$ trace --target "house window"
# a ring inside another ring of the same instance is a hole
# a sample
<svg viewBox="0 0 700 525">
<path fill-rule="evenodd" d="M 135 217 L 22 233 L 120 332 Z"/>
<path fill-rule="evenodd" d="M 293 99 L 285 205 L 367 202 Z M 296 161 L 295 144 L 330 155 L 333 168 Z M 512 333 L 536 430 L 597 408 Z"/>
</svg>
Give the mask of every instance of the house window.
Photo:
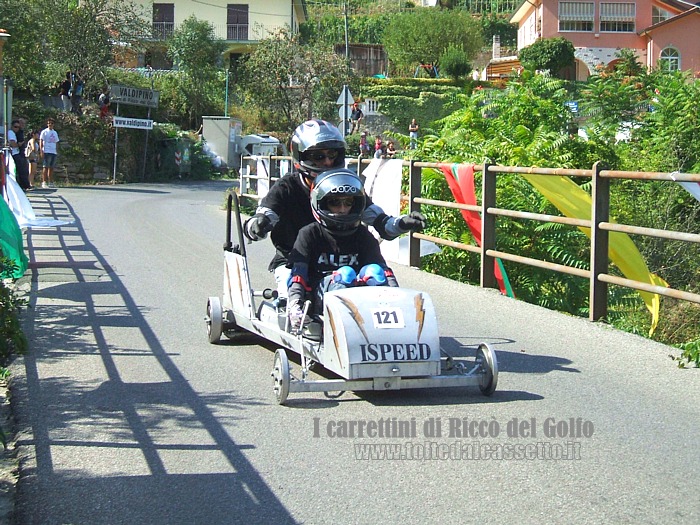
<svg viewBox="0 0 700 525">
<path fill-rule="evenodd" d="M 590 2 L 559 2 L 558 6 L 559 12 L 559 32 L 571 31 L 582 32 L 592 32 L 594 24 L 594 3 Z"/>
<path fill-rule="evenodd" d="M 636 3 L 600 3 L 600 32 L 635 32 Z"/>
<path fill-rule="evenodd" d="M 652 25 L 662 22 L 668 19 L 672 16 L 670 12 L 656 6 L 652 6 Z"/>
<path fill-rule="evenodd" d="M 680 65 L 680 54 L 678 50 L 672 47 L 667 47 L 662 50 L 660 54 L 659 61 L 659 68 L 664 71 L 678 71 L 681 69 Z"/>
<path fill-rule="evenodd" d="M 154 3 L 153 6 L 153 39 L 164 40 L 172 36 L 174 28 L 174 4 Z"/>
<path fill-rule="evenodd" d="M 248 36 L 249 21 L 248 14 L 248 4 L 227 4 L 227 40 L 242 41 L 248 41 Z"/>
</svg>

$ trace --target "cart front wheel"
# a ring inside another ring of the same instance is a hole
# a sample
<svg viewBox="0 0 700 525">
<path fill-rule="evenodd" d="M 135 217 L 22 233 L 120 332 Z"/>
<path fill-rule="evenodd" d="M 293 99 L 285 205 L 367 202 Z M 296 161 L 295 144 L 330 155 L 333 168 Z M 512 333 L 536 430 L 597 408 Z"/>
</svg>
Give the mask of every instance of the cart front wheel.
<svg viewBox="0 0 700 525">
<path fill-rule="evenodd" d="M 206 316 L 205 319 L 209 343 L 216 344 L 220 341 L 222 333 L 223 316 L 222 311 L 221 303 L 218 297 L 209 297 L 207 304 Z"/>
<path fill-rule="evenodd" d="M 283 404 L 287 399 L 289 393 L 290 379 L 290 373 L 288 357 L 284 349 L 277 349 L 275 355 L 272 375 L 274 383 L 273 388 L 276 398 L 278 404 Z"/>
<path fill-rule="evenodd" d="M 477 349 L 476 360 L 479 365 L 482 374 L 480 378 L 479 387 L 481 391 L 484 395 L 489 396 L 496 390 L 498 379 L 498 366 L 495 352 L 489 344 L 485 343 L 481 343 Z"/>
</svg>

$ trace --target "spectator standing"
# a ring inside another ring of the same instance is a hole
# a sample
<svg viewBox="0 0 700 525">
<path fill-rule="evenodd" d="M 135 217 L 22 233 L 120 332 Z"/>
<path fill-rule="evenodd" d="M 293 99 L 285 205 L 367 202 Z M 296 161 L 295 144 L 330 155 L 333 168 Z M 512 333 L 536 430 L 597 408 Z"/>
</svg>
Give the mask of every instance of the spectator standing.
<svg viewBox="0 0 700 525">
<path fill-rule="evenodd" d="M 408 128 L 409 132 L 410 142 L 410 149 L 416 149 L 418 137 L 419 126 L 417 123 L 415 118 L 413 118 Z"/>
<path fill-rule="evenodd" d="M 370 147 L 367 141 L 367 134 L 364 130 L 361 134 L 359 145 L 359 150 L 360 156 L 365 157 L 365 156 L 370 157 Z"/>
<path fill-rule="evenodd" d="M 57 146 L 59 141 L 59 137 L 57 133 L 54 129 L 54 119 L 50 118 L 47 121 L 47 127 L 40 133 L 40 150 L 43 157 L 42 188 L 53 188 L 52 178 L 57 156 Z"/>
<path fill-rule="evenodd" d="M 356 131 L 359 131 L 359 127 L 360 123 L 364 116 L 364 114 L 357 103 L 355 102 L 352 107 L 351 116 L 351 127 L 350 134 L 352 134 Z"/>
<path fill-rule="evenodd" d="M 110 102 L 109 89 L 108 87 L 104 87 L 101 93 L 98 98 L 98 105 L 100 109 L 100 118 L 105 119 L 109 113 Z"/>
<path fill-rule="evenodd" d="M 381 158 L 384 149 L 383 142 L 380 136 L 375 137 L 375 149 L 374 158 Z"/>
<path fill-rule="evenodd" d="M 29 184 L 29 190 L 34 189 L 34 181 L 36 174 L 38 164 L 41 158 L 41 151 L 39 138 L 40 132 L 38 129 L 33 129 L 31 133 L 25 149 L 25 156 L 29 164 L 29 174 L 28 178 Z"/>
<path fill-rule="evenodd" d="M 65 79 L 61 83 L 59 87 L 59 94 L 63 104 L 63 109 L 66 111 L 71 111 L 71 100 L 70 96 L 71 90 L 71 72 L 67 72 Z"/>
<path fill-rule="evenodd" d="M 11 127 L 8 131 L 7 135 L 12 157 L 15 164 L 16 179 L 19 186 L 25 191 L 30 188 L 29 179 L 29 169 L 27 161 L 24 154 L 24 140 L 23 131 L 21 128 L 20 120 L 14 119 L 11 123 Z"/>
<path fill-rule="evenodd" d="M 76 73 L 72 73 L 71 96 L 71 104 L 72 106 L 71 111 L 81 116 L 82 112 L 81 104 L 84 88 L 84 82 L 80 76 Z"/>
</svg>

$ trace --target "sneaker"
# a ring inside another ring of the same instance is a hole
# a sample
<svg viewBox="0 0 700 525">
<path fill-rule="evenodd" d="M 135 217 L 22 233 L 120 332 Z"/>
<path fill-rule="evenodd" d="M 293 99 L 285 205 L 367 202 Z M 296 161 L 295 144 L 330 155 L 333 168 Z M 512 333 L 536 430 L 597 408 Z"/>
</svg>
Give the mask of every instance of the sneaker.
<svg viewBox="0 0 700 525">
<path fill-rule="evenodd" d="M 43 189 L 47 189 L 48 187 L 48 186 L 46 182 L 42 182 L 41 188 Z"/>
</svg>

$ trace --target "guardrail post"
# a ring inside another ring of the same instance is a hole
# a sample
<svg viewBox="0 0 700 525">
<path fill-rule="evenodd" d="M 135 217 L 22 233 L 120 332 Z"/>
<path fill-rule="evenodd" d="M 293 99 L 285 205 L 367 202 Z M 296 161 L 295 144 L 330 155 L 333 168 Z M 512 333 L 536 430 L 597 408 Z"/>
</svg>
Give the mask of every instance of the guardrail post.
<svg viewBox="0 0 700 525">
<path fill-rule="evenodd" d="M 600 176 L 601 166 L 600 162 L 596 162 L 593 166 L 592 184 L 591 191 L 592 196 L 590 266 L 591 273 L 589 295 L 589 321 L 595 321 L 607 316 L 608 284 L 597 279 L 599 275 L 608 273 L 609 255 L 609 231 L 598 228 L 600 223 L 609 221 L 610 188 L 610 180 Z"/>
<path fill-rule="evenodd" d="M 482 201 L 481 224 L 482 231 L 480 280 L 482 288 L 493 288 L 497 287 L 497 283 L 494 270 L 495 258 L 486 254 L 487 250 L 494 250 L 496 247 L 496 216 L 487 213 L 487 208 L 496 206 L 496 173 L 489 172 L 489 168 L 492 164 L 484 163 L 482 181 Z"/>
<path fill-rule="evenodd" d="M 267 187 L 269 192 L 270 187 L 271 188 L 273 183 L 272 180 L 273 164 L 271 156 L 267 156 Z"/>
<path fill-rule="evenodd" d="M 409 162 L 409 212 L 420 211 L 420 204 L 415 203 L 415 198 L 421 197 L 421 185 L 422 169 L 415 165 L 413 158 Z M 421 264 L 420 251 L 420 239 L 415 238 L 412 232 L 409 232 L 409 266 L 413 267 L 420 268 Z"/>
<path fill-rule="evenodd" d="M 242 164 L 240 170 L 240 191 L 242 195 L 248 193 L 248 174 L 250 169 L 248 165 L 244 163 L 242 158 Z"/>
<path fill-rule="evenodd" d="M 360 178 L 363 182 L 364 184 L 364 178 L 363 174 L 364 168 L 362 161 L 362 155 L 359 155 L 357 159 L 357 173 Z"/>
</svg>

